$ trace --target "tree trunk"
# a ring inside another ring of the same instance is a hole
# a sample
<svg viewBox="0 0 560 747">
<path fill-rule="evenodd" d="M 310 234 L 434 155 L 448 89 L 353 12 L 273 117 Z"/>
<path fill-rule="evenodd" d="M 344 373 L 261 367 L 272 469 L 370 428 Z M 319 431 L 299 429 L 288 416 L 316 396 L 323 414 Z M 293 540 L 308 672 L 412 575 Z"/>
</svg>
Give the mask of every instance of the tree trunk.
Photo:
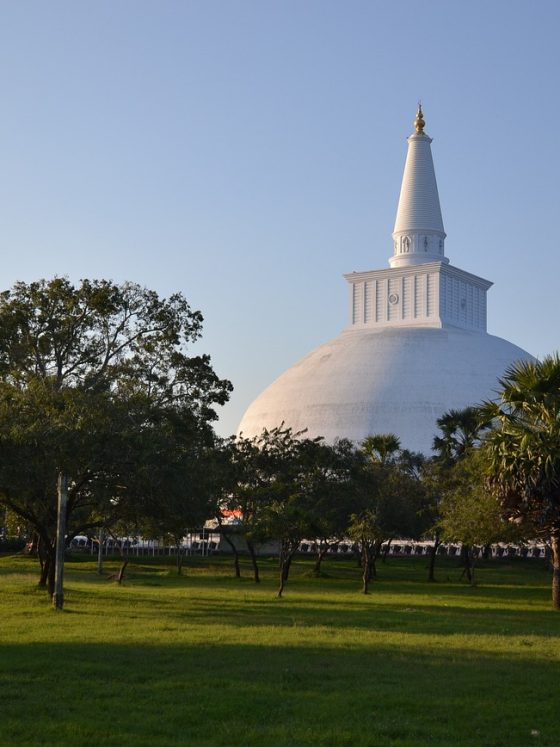
<svg viewBox="0 0 560 747">
<path fill-rule="evenodd" d="M 47 590 L 50 597 L 52 598 L 55 590 L 55 568 L 56 570 L 54 553 L 52 556 L 49 556 L 48 561 L 47 586 Z"/>
<path fill-rule="evenodd" d="M 239 555 L 237 548 L 235 544 L 227 534 L 226 532 L 222 532 L 222 536 L 227 543 L 230 547 L 234 556 L 234 560 L 235 578 L 241 578 Z"/>
<path fill-rule="evenodd" d="M 293 556 L 299 544 L 299 542 L 292 546 L 293 545 L 288 542 L 281 547 L 280 554 L 280 582 L 278 594 L 278 597 L 281 597 L 286 583 L 287 583 L 292 562 Z"/>
<path fill-rule="evenodd" d="M 370 562 L 370 580 L 377 578 L 377 573 L 376 562 L 381 552 L 382 540 L 377 540 L 373 545 L 371 553 Z"/>
<path fill-rule="evenodd" d="M 287 581 L 289 576 L 293 554 L 293 552 L 290 552 L 287 556 L 283 564 L 283 569 L 284 580 Z"/>
<path fill-rule="evenodd" d="M 124 558 L 116 578 L 117 582 L 121 584 L 124 578 L 124 574 L 127 566 L 129 562 L 128 558 L 125 559 Z"/>
<path fill-rule="evenodd" d="M 461 561 L 463 565 L 463 570 L 460 579 L 462 579 L 464 576 L 471 586 L 475 586 L 474 569 L 475 563 L 473 549 L 471 545 L 463 545 L 461 553 Z"/>
<path fill-rule="evenodd" d="M 440 545 L 440 534 L 437 530 L 434 535 L 434 543 L 431 549 L 430 554 L 428 573 L 428 582 L 435 582 L 435 565 L 436 561 L 437 551 Z"/>
<path fill-rule="evenodd" d="M 320 545 L 316 557 L 316 559 L 313 571 L 314 575 L 320 575 L 321 571 L 321 566 L 322 562 L 328 551 L 329 547 L 328 542 L 324 545 Z"/>
<path fill-rule="evenodd" d="M 98 535 L 98 545 L 97 568 L 97 573 L 102 576 L 103 573 L 103 551 L 104 535 L 103 528 L 100 528 Z"/>
<path fill-rule="evenodd" d="M 38 584 L 39 588 L 46 588 L 48 579 L 49 573 L 50 564 L 48 555 L 41 560 L 41 567 L 40 576 Z"/>
<path fill-rule="evenodd" d="M 371 563 L 370 556 L 368 550 L 364 547 L 362 555 L 362 567 L 363 571 L 362 575 L 363 589 L 362 587 L 363 594 L 368 594 L 369 588 L 369 584 L 371 580 Z"/>
<path fill-rule="evenodd" d="M 552 605 L 554 609 L 559 610 L 560 608 L 560 533 L 555 533 L 551 535 L 550 545 L 551 543 L 552 563 L 553 568 L 552 577 Z"/>
<path fill-rule="evenodd" d="M 468 556 L 470 560 L 470 570 L 471 582 L 471 586 L 476 586 L 475 577 L 475 567 L 476 559 L 474 551 L 471 545 L 470 551 Z"/>
<path fill-rule="evenodd" d="M 473 581 L 471 566 L 471 546 L 463 543 L 461 550 L 461 563 L 463 566 L 463 570 L 461 574 L 460 581 L 465 575 L 468 582 L 472 585 Z"/>
<path fill-rule="evenodd" d="M 176 543 L 176 565 L 177 575 L 182 575 L 183 560 L 184 558 L 183 548 L 181 547 L 180 543 Z"/>
<path fill-rule="evenodd" d="M 254 579 L 255 583 L 260 583 L 259 571 L 255 549 L 252 543 L 248 540 L 246 540 L 251 559 L 253 569 Z"/>
<path fill-rule="evenodd" d="M 41 569 L 40 574 L 40 578 L 38 584 L 40 588 L 47 588 L 48 570 L 48 561 L 49 555 L 48 550 L 48 546 L 39 535 L 34 541 L 36 548 Z"/>
<path fill-rule="evenodd" d="M 277 594 L 278 598 L 281 598 L 285 586 L 286 580 L 284 569 L 284 565 L 281 561 L 279 574 L 280 582 L 278 592 Z"/>
<path fill-rule="evenodd" d="M 286 566 L 288 558 L 287 557 L 287 549 L 283 540 L 281 543 L 279 557 L 279 587 L 277 595 L 279 599 L 282 595 L 287 578 L 288 572 Z"/>
<path fill-rule="evenodd" d="M 280 598 L 282 594 L 289 575 L 289 559 L 287 556 L 286 550 L 282 547 L 280 551 L 279 562 L 279 576 L 280 582 L 277 596 Z"/>
<path fill-rule="evenodd" d="M 48 545 L 41 539 L 40 546 L 40 559 L 41 567 L 40 576 L 38 584 L 39 588 L 45 588 L 51 598 L 55 588 L 55 549 L 52 545 Z"/>
</svg>

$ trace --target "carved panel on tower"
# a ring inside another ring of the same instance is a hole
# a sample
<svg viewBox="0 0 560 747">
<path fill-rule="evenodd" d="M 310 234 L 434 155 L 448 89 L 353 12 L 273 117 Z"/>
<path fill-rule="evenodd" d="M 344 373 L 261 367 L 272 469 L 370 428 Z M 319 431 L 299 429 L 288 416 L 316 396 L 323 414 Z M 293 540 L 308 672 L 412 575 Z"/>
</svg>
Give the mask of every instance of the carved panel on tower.
<svg viewBox="0 0 560 747">
<path fill-rule="evenodd" d="M 434 314 L 435 288 L 434 279 L 431 274 L 426 274 L 426 316 L 429 317 Z"/>
<path fill-rule="evenodd" d="M 352 306 L 352 324 L 356 324 L 362 322 L 363 316 L 363 283 L 353 283 Z"/>
<path fill-rule="evenodd" d="M 372 297 L 371 286 L 372 286 L 371 281 L 366 281 L 364 284 L 364 292 L 363 315 L 363 321 L 366 325 L 371 320 L 372 314 L 371 304 L 372 300 L 371 295 Z"/>
<path fill-rule="evenodd" d="M 412 320 L 412 311 L 411 300 L 413 293 L 413 276 L 407 275 L 402 278 L 402 319 L 407 320 Z"/>
<path fill-rule="evenodd" d="M 377 323 L 381 322 L 382 318 L 382 289 L 381 291 L 382 284 L 378 279 L 375 282 L 375 322 Z"/>
</svg>

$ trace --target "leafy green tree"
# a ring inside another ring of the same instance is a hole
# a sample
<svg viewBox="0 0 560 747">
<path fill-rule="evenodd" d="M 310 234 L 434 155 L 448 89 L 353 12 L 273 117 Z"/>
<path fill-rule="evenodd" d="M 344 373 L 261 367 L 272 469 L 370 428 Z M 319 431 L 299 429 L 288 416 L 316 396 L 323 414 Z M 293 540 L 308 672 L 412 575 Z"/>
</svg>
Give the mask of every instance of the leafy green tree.
<svg viewBox="0 0 560 747">
<path fill-rule="evenodd" d="M 306 439 L 303 432 L 294 434 L 291 429 L 281 426 L 264 432 L 254 439 L 240 438 L 230 444 L 233 481 L 222 505 L 230 512 L 235 511 L 241 520 L 233 528 L 233 535 L 244 536 L 253 561 L 255 580 L 259 580 L 255 547 L 265 542 L 278 543 L 280 580 L 278 593 L 281 597 L 288 578 L 292 559 L 303 539 L 317 538 L 327 546 L 336 532 L 341 533 L 346 525 L 349 511 L 347 501 L 355 450 L 350 442 L 342 441 L 330 446 L 319 439 Z M 222 531 L 228 532 L 224 524 Z"/>
<path fill-rule="evenodd" d="M 345 439 L 340 439 L 332 445 L 322 443 L 317 451 L 316 464 L 315 487 L 308 502 L 309 526 L 309 534 L 306 538 L 314 540 L 316 547 L 316 560 L 313 573 L 320 575 L 322 563 L 331 548 L 336 548 L 345 537 L 350 515 L 355 508 L 356 493 L 354 483 L 362 464 L 362 460 L 353 443 Z"/>
<path fill-rule="evenodd" d="M 57 474 L 64 473 L 69 479 L 67 538 L 114 522 L 157 495 L 163 497 L 173 479 L 177 479 L 185 450 L 206 439 L 216 412 L 213 407 L 226 401 L 232 385 L 216 376 L 207 356 L 189 357 L 186 347 L 201 336 L 202 315 L 191 309 L 181 293 L 161 300 L 156 293 L 131 283 L 117 284 L 103 280 L 84 280 L 76 287 L 63 277 L 28 284 L 20 283 L 0 295 L 0 501 L 35 529 L 43 562 L 41 584 L 53 587 Z"/>
<path fill-rule="evenodd" d="M 319 548 L 314 572 L 320 572 L 320 563 L 328 548 L 338 543 L 344 536 L 355 495 L 354 483 L 360 463 L 356 461 L 356 450 L 349 441 L 343 440 L 331 445 L 325 443 L 320 439 L 298 439 L 288 451 L 288 459 L 281 467 L 280 478 L 276 484 L 277 490 L 271 508 L 276 512 L 275 533 L 280 537 L 281 547 L 280 558 L 281 574 L 279 592 L 281 596 L 289 571 L 292 558 L 304 538 L 314 538 Z"/>
<path fill-rule="evenodd" d="M 433 458 L 425 461 L 422 470 L 421 479 L 425 497 L 425 502 L 422 515 L 426 524 L 425 537 L 432 540 L 429 554 L 428 575 L 428 581 L 435 582 L 435 570 L 437 554 L 442 541 L 441 518 L 441 504 L 445 495 L 448 478 L 452 466 L 441 462 Z"/>
<path fill-rule="evenodd" d="M 212 509 L 207 515 L 216 519 L 221 537 L 229 546 L 233 556 L 235 574 L 236 578 L 241 578 L 240 551 L 242 542 L 245 538 L 244 527 L 241 520 L 242 515 L 238 505 L 240 483 L 245 484 L 242 477 L 245 473 L 245 469 L 241 470 L 241 466 L 245 467 L 244 461 L 240 459 L 241 444 L 244 440 L 233 437 L 218 440 L 212 452 L 212 465 L 209 471 L 212 476 Z M 258 583 L 258 566 L 255 556 L 256 572 L 256 579 Z"/>
<path fill-rule="evenodd" d="M 474 407 L 467 407 L 461 410 L 451 409 L 442 415 L 436 422 L 441 433 L 433 439 L 433 449 L 436 453 L 431 463 L 425 465 L 423 480 L 428 498 L 428 506 L 427 515 L 431 515 L 433 520 L 431 525 L 434 539 L 431 552 L 428 576 L 429 581 L 435 581 L 435 562 L 441 539 L 441 502 L 454 485 L 452 474 L 457 464 L 479 445 L 483 433 L 489 426 L 488 420 L 484 418 L 480 410 Z M 472 546 L 467 542 L 462 542 L 462 561 L 467 579 L 471 580 L 472 555 Z"/>
<path fill-rule="evenodd" d="M 220 488 L 220 471 L 219 448 L 210 429 L 192 431 L 185 419 L 177 418 L 160 425 L 152 434 L 150 447 L 134 475 L 134 485 L 135 498 L 125 506 L 131 513 L 129 518 L 143 536 L 155 538 L 165 537 L 175 546 L 177 574 L 182 574 L 184 555 L 182 543 L 187 530 L 203 526 L 207 519 L 216 514 L 216 496 Z"/>
<path fill-rule="evenodd" d="M 348 525 L 348 535 L 359 549 L 361 558 L 362 576 L 362 590 L 364 594 L 368 594 L 369 590 L 369 585 L 373 575 L 373 567 L 375 560 L 378 547 L 383 540 L 383 535 L 380 530 L 378 516 L 372 509 L 364 509 L 360 513 L 352 514 Z"/>
<path fill-rule="evenodd" d="M 250 555 L 255 583 L 261 582 L 257 554 L 259 542 L 266 539 L 262 526 L 264 511 L 270 500 L 271 469 L 269 465 L 270 453 L 268 442 L 275 439 L 275 431 L 270 432 L 265 430 L 260 436 L 251 439 L 240 437 L 229 441 L 226 445 L 228 476 L 222 491 L 222 496 L 217 516 L 223 510 L 237 517 L 237 524 L 228 525 L 221 521 L 222 534 L 234 552 L 236 575 L 240 576 L 238 549 L 239 539 L 243 540 Z"/>
<path fill-rule="evenodd" d="M 485 546 L 498 542 L 520 542 L 523 538 L 522 528 L 518 525 L 503 519 L 499 502 L 487 488 L 487 465 L 484 459 L 484 453 L 479 448 L 471 448 L 446 475 L 447 484 L 440 506 L 441 517 L 439 521 L 444 540 L 458 541 L 468 548 L 466 559 L 468 565 L 465 570 L 468 579 L 474 586 L 475 580 L 475 564 L 476 556 L 472 549 L 475 545 Z"/>
<path fill-rule="evenodd" d="M 552 554 L 553 575 L 552 580 L 552 601 L 554 609 L 560 609 L 560 358 L 557 353 L 533 362 L 518 362 L 507 370 L 500 382 L 499 401 L 486 403 L 482 416 L 493 419 L 494 426 L 485 439 L 484 448 L 489 460 L 488 475 L 489 487 L 500 502 L 504 516 L 515 522 L 527 522 L 537 535 L 549 538 Z"/>
<path fill-rule="evenodd" d="M 397 538 L 416 538 L 422 533 L 424 525 L 422 514 L 424 491 L 419 477 L 420 459 L 409 452 L 399 450 L 398 439 L 383 433 L 379 440 L 373 435 L 364 440 L 361 453 L 363 458 L 361 474 L 355 478 L 356 503 L 358 507 L 352 515 L 348 531 L 350 535 L 358 545 L 364 577 L 369 582 L 376 574 L 376 562 L 383 544 Z M 364 594 L 368 586 L 364 583 Z"/>
<path fill-rule="evenodd" d="M 290 428 L 279 427 L 269 431 L 265 430 L 258 440 L 261 464 L 266 483 L 264 503 L 256 529 L 257 535 L 263 540 L 273 540 L 279 542 L 279 582 L 278 597 L 282 596 L 288 578 L 292 560 L 302 540 L 312 532 L 312 510 L 325 481 L 324 460 L 328 449 L 320 438 L 312 439 L 302 438 L 303 433 L 293 433 Z"/>
</svg>

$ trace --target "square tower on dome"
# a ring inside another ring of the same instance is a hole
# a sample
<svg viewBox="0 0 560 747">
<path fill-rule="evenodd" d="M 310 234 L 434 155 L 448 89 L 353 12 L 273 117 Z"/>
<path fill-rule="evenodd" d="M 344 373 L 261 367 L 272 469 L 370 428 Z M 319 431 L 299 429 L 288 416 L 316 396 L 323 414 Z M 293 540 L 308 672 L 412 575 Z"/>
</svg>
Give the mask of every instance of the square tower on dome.
<svg viewBox="0 0 560 747">
<path fill-rule="evenodd" d="M 487 311 L 486 294 L 492 283 L 482 278 L 441 262 L 429 262 L 408 267 L 350 273 L 344 276 L 349 284 L 349 327 L 353 329 L 370 328 L 378 329 L 397 326 L 443 327 L 450 326 L 476 331 L 487 332 Z"/>
<path fill-rule="evenodd" d="M 368 328 L 379 329 L 398 326 L 442 327 L 451 326 L 476 331 L 487 332 L 486 293 L 493 283 L 450 265 L 444 251 L 445 234 L 431 149 L 432 140 L 424 131 L 425 122 L 420 104 L 415 121 L 415 132 L 407 139 L 408 148 L 393 235 L 394 252 L 388 269 L 348 274 L 344 276 L 350 285 L 349 314 L 349 328 L 354 329 Z"/>
</svg>

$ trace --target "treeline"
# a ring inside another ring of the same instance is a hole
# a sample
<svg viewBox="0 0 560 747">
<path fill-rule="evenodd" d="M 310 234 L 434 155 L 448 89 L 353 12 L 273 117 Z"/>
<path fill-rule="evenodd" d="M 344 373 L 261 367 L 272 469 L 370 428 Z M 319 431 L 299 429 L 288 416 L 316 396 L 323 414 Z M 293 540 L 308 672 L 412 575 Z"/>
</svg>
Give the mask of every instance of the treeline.
<svg viewBox="0 0 560 747">
<path fill-rule="evenodd" d="M 53 593 L 55 580 L 56 534 L 63 524 L 67 543 L 77 535 L 105 532 L 171 538 L 178 547 L 187 528 L 202 525 L 207 518 L 235 511 L 240 523 L 221 526 L 236 561 L 240 537 L 252 558 L 255 581 L 259 580 L 256 545 L 270 539 L 279 544 L 279 595 L 284 589 L 294 554 L 303 538 L 314 538 L 318 546 L 317 571 L 331 543 L 350 537 L 360 551 L 364 592 L 374 576 L 381 545 L 393 538 L 433 537 L 435 560 L 438 543 L 444 538 L 463 542 L 466 574 L 473 578 L 473 545 L 546 536 L 553 554 L 553 604 L 560 609 L 560 362 L 555 355 L 540 362 L 519 364 L 504 374 L 499 402 L 442 415 L 432 460 L 403 450 L 393 434 L 371 435 L 359 447 L 343 439 L 332 445 L 280 426 L 253 439 L 219 439 L 214 432 L 215 407 L 227 401 L 232 384 L 216 375 L 207 355 L 190 355 L 188 348 L 201 336 L 202 318 L 179 293 L 165 299 L 135 284 L 85 280 L 75 287 L 64 277 L 19 284 L 0 295 L 0 501 L 9 518 L 32 536 L 41 567 L 40 584 Z"/>
</svg>

